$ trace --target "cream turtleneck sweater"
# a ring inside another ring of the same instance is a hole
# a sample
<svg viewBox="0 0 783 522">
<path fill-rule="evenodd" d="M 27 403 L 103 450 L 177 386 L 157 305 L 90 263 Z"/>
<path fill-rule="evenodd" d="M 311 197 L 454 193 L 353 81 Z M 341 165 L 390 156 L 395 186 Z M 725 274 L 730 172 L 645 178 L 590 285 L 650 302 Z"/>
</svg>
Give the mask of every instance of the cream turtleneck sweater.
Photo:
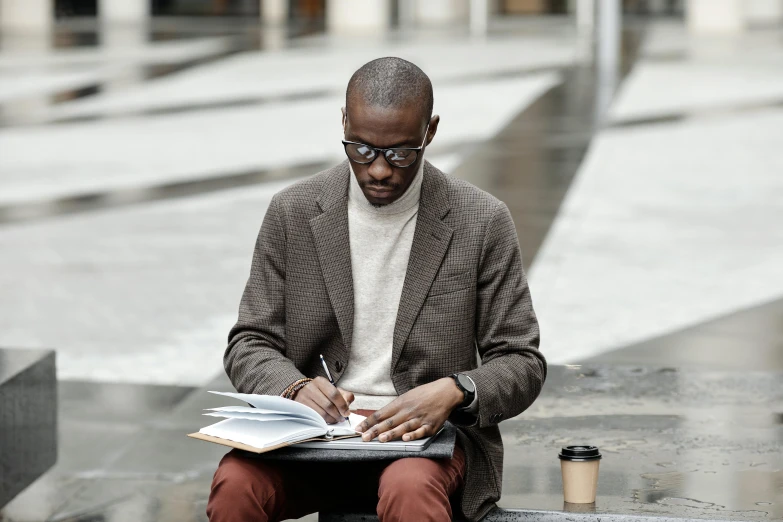
<svg viewBox="0 0 783 522">
<path fill-rule="evenodd" d="M 351 171 L 348 205 L 348 217 L 354 296 L 353 338 L 349 363 L 338 384 L 342 388 L 353 392 L 357 398 L 351 407 L 355 409 L 379 409 L 394 399 L 397 395 L 391 379 L 392 344 L 398 309 L 416 225 L 423 175 L 423 161 L 411 184 L 401 197 L 390 204 L 380 207 L 373 206 L 365 197 L 353 171 Z"/>
</svg>

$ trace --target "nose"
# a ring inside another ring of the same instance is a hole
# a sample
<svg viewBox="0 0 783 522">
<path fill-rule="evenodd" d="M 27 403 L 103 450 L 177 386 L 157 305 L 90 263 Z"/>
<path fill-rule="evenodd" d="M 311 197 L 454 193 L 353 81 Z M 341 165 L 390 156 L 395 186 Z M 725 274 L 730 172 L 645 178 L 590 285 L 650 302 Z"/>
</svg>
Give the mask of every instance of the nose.
<svg viewBox="0 0 783 522">
<path fill-rule="evenodd" d="M 383 154 L 379 154 L 369 166 L 367 171 L 371 178 L 376 181 L 382 181 L 392 176 L 393 170 Z"/>
</svg>

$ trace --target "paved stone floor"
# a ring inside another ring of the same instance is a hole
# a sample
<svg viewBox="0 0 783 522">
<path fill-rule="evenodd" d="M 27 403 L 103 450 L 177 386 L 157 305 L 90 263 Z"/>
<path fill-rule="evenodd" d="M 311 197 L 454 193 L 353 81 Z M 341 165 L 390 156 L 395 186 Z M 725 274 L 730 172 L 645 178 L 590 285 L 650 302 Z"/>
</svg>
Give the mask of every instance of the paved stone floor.
<svg viewBox="0 0 783 522">
<path fill-rule="evenodd" d="M 470 41 L 463 32 L 420 33 L 362 42 L 327 37 L 309 28 L 281 33 L 221 25 L 209 30 L 198 23 L 172 42 L 145 36 L 129 49 L 97 47 L 94 29 L 80 29 L 81 46 L 23 56 L 2 47 L 0 70 L 0 345 L 58 351 L 60 452 L 57 465 L 0 512 L 4 521 L 203 520 L 209 481 L 223 450 L 183 436 L 202 425 L 200 409 L 217 405 L 204 390 L 230 388 L 219 362 L 249 266 L 254 237 L 272 194 L 289 183 L 339 159 L 339 94 L 351 71 L 373 56 L 395 53 L 420 63 L 433 78 L 442 126 L 428 159 L 505 200 L 513 212 L 543 333 L 542 350 L 554 364 L 542 398 L 525 414 L 502 425 L 507 448 L 503 506 L 562 511 L 556 449 L 564 443 L 590 441 L 606 450 L 596 512 L 641 513 L 732 520 L 783 519 L 781 463 L 783 278 L 783 189 L 778 137 L 781 126 L 780 31 L 760 31 L 718 43 L 689 38 L 677 20 L 642 26 L 625 34 L 619 86 L 600 84 L 584 56 L 584 43 L 567 20 L 531 20 L 499 23 L 485 41 Z"/>
<path fill-rule="evenodd" d="M 780 373 L 742 373 L 641 366 L 599 366 L 590 364 L 580 367 L 557 367 L 551 372 L 543 395 L 526 414 L 503 425 L 504 442 L 508 448 L 501 506 L 563 510 L 559 470 L 555 459 L 558 447 L 571 443 L 592 443 L 603 448 L 596 513 L 654 514 L 664 516 L 743 520 L 767 520 L 783 518 L 782 457 L 783 426 L 780 416 L 783 406 L 783 379 Z"/>
<path fill-rule="evenodd" d="M 568 367 L 552 366 L 542 397 L 524 415 L 501 424 L 506 453 L 502 506 L 517 509 L 563 511 L 557 451 L 562 445 L 592 443 L 603 449 L 596 513 L 670 516 L 696 519 L 761 521 L 783 519 L 783 451 L 783 376 L 777 373 L 686 370 L 667 367 L 589 365 Z M 185 438 L 185 434 L 202 426 L 201 409 L 223 404 L 204 389 L 229 390 L 231 386 L 222 375 L 203 389 L 66 382 L 60 388 L 60 459 L 56 467 L 6 508 L 4 520 L 111 521 L 206 521 L 204 509 L 214 466 L 224 452 L 223 447 Z"/>
</svg>

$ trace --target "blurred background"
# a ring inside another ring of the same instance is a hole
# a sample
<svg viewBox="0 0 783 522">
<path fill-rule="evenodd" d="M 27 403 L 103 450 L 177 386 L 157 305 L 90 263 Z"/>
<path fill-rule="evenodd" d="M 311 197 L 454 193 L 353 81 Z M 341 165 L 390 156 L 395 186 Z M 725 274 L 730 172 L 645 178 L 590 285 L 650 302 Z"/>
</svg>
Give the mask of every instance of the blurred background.
<svg viewBox="0 0 783 522">
<path fill-rule="evenodd" d="M 426 156 L 438 168 L 467 180 L 507 202 L 515 220 L 543 337 L 541 349 L 553 365 L 609 364 L 736 372 L 744 376 L 783 371 L 783 0 L 0 0 L 0 348 L 0 383 L 46 359 L 49 373 L 31 377 L 26 391 L 44 389 L 55 368 L 39 349 L 56 350 L 56 381 L 40 399 L 37 432 L 46 443 L 17 435 L 18 452 L 6 458 L 2 520 L 203 520 L 209 482 L 222 450 L 183 438 L 186 429 L 198 429 L 205 390 L 227 388 L 221 357 L 248 273 L 255 238 L 271 196 L 289 184 L 343 160 L 340 112 L 349 75 L 368 60 L 393 54 L 415 62 L 432 78 L 441 127 Z M 13 408 L 31 410 L 4 396 L 4 429 L 12 430 Z M 769 491 L 783 503 L 783 476 L 778 472 Z M 779 409 L 783 394 L 775 384 L 772 397 L 754 395 Z"/>
</svg>

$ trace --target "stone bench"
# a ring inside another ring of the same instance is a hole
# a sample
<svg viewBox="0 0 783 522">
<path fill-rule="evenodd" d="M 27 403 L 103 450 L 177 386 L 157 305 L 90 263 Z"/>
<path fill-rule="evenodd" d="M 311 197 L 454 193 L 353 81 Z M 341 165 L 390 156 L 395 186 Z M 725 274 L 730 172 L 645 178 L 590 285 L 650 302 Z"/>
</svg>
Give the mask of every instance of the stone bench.
<svg viewBox="0 0 783 522">
<path fill-rule="evenodd" d="M 486 515 L 482 522 L 619 522 L 740 522 L 738 518 L 729 519 L 681 517 L 665 517 L 650 515 L 615 514 L 590 512 L 577 505 L 567 507 L 562 511 L 551 511 L 512 509 L 495 509 Z M 359 513 L 321 513 L 318 518 L 318 522 L 378 522 L 378 518 L 375 514 Z"/>
<path fill-rule="evenodd" d="M 0 507 L 4 506 L 15 496 L 55 464 L 57 457 L 57 392 L 55 351 L 0 349 Z"/>
</svg>

